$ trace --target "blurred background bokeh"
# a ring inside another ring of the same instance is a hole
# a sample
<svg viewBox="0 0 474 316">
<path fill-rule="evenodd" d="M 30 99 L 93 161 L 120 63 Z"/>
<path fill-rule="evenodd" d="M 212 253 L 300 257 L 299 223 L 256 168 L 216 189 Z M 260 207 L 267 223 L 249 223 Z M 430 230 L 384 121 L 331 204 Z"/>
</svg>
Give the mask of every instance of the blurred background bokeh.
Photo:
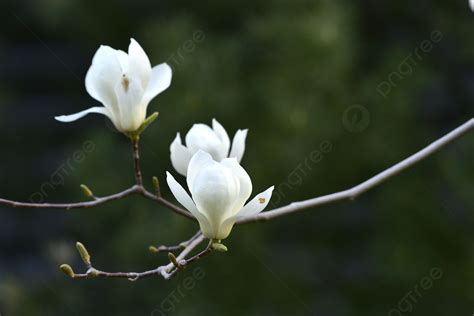
<svg viewBox="0 0 474 316">
<path fill-rule="evenodd" d="M 275 183 L 274 207 L 347 188 L 390 166 L 474 116 L 474 17 L 466 1 L 318 0 L 186 1 L 104 0 L 2 0 L 0 27 L 0 197 L 19 200 L 76 201 L 84 199 L 78 185 L 86 182 L 99 196 L 123 190 L 133 182 L 132 162 L 128 140 L 113 130 L 109 121 L 95 114 L 71 124 L 56 123 L 52 116 L 74 113 L 97 103 L 85 91 L 83 81 L 92 57 L 100 43 L 125 50 L 131 37 L 137 38 L 154 64 L 167 61 L 174 69 L 172 86 L 153 101 L 148 110 L 161 112 L 158 120 L 144 133 L 142 145 L 143 170 L 148 186 L 154 174 L 164 182 L 165 170 L 172 170 L 168 148 L 177 131 L 184 133 L 195 123 L 217 118 L 232 136 L 238 128 L 249 128 L 247 150 L 242 163 L 252 177 L 256 193 Z M 269 222 L 236 227 L 226 243 L 230 252 L 209 257 L 167 282 L 155 277 L 132 283 L 121 280 L 74 281 L 65 277 L 57 267 L 67 262 L 80 272 L 83 267 L 73 245 L 78 239 L 88 246 L 97 267 L 109 270 L 145 270 L 166 262 L 166 256 L 148 254 L 149 244 L 172 244 L 192 235 L 198 226 L 149 201 L 136 197 L 87 210 L 66 211 L 0 208 L 0 315 L 394 315 L 472 315 L 474 311 L 474 135 L 468 135 L 429 159 L 351 203 L 330 205 Z M 175 201 L 164 184 L 163 194 Z"/>
</svg>

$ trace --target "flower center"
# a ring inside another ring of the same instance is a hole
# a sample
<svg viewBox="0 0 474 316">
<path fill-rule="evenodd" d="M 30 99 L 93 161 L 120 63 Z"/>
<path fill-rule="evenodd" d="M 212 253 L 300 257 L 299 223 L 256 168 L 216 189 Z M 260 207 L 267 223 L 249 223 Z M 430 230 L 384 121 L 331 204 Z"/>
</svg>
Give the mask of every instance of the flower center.
<svg viewBox="0 0 474 316">
<path fill-rule="evenodd" d="M 127 78 L 125 74 L 123 74 L 122 78 L 122 82 L 121 82 L 123 87 L 126 93 L 127 92 L 128 92 L 129 85 L 130 83 L 129 79 Z"/>
</svg>

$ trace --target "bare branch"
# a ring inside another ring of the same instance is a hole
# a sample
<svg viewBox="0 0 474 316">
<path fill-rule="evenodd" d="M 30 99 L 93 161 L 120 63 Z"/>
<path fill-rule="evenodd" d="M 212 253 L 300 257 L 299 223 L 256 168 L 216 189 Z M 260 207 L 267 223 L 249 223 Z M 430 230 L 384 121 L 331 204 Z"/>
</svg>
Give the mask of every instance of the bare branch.
<svg viewBox="0 0 474 316">
<path fill-rule="evenodd" d="M 142 188 L 135 185 L 135 186 L 115 194 L 107 196 L 101 197 L 94 197 L 94 200 L 85 202 L 71 203 L 37 203 L 19 202 L 0 198 L 0 205 L 4 205 L 12 207 L 33 208 L 56 209 L 63 209 L 70 210 L 68 209 L 88 208 L 103 204 L 112 201 L 121 199 L 133 194 L 137 194 L 142 192 Z"/>
<path fill-rule="evenodd" d="M 143 186 L 143 181 L 141 171 L 140 163 L 139 146 L 139 141 L 138 137 L 135 137 L 131 138 L 132 149 L 134 165 L 135 176 L 136 184 L 139 186 Z"/>
<path fill-rule="evenodd" d="M 172 252 L 184 249 L 193 241 L 199 237 L 202 233 L 199 231 L 195 234 L 189 239 L 178 244 L 179 245 L 169 246 L 161 245 L 157 247 L 153 246 L 150 246 L 149 249 L 152 253 L 168 252 Z"/>
<path fill-rule="evenodd" d="M 468 132 L 474 129 L 474 118 L 473 118 L 449 133 L 413 155 L 360 184 L 352 188 L 332 194 L 306 200 L 292 203 L 286 206 L 281 207 L 239 220 L 237 224 L 271 220 L 285 215 L 298 212 L 307 209 L 335 202 L 346 200 L 353 200 L 362 194 L 412 166 L 435 153 L 450 143 L 456 140 Z"/>
<path fill-rule="evenodd" d="M 107 272 L 94 268 L 90 261 L 85 260 L 85 264 L 87 269 L 86 273 L 79 274 L 75 274 L 69 265 L 62 265 L 61 268 L 66 274 L 75 279 L 104 278 L 118 278 L 127 279 L 130 281 L 135 281 L 144 278 L 154 276 L 160 276 L 165 279 L 169 279 L 177 273 L 181 268 L 176 267 L 171 261 L 169 264 L 160 266 L 154 269 L 141 272 Z M 209 246 L 203 251 L 192 257 L 189 260 L 185 257 L 200 244 L 205 240 L 204 236 L 200 235 L 189 243 L 176 258 L 180 265 L 184 268 L 206 255 L 212 251 Z"/>
<path fill-rule="evenodd" d="M 21 202 L 10 200 L 0 198 L 0 205 L 4 205 L 16 208 L 26 208 L 49 209 L 67 209 L 65 210 L 76 209 L 91 208 L 112 201 L 124 198 L 134 194 L 139 195 L 156 202 L 178 214 L 190 219 L 195 220 L 194 216 L 186 210 L 170 202 L 162 197 L 158 197 L 148 191 L 142 186 L 135 185 L 128 189 L 112 195 L 101 197 L 94 196 L 94 200 L 90 201 L 73 203 L 35 203 Z"/>
<path fill-rule="evenodd" d="M 142 188 L 142 191 L 140 192 L 143 196 L 160 204 L 178 214 L 190 219 L 195 220 L 196 220 L 194 216 L 188 211 L 187 210 L 176 205 L 172 203 L 160 196 L 157 196 L 146 190 L 146 189 Z"/>
<path fill-rule="evenodd" d="M 207 247 L 202 251 L 190 258 L 186 259 L 184 263 L 180 261 L 180 265 L 184 266 L 185 267 L 201 259 L 209 254 L 213 251 L 212 245 L 212 241 L 210 241 Z"/>
<path fill-rule="evenodd" d="M 154 201 L 178 214 L 193 220 L 195 219 L 191 213 L 184 209 L 170 202 L 162 197 L 160 192 L 158 179 L 154 177 L 153 182 L 155 189 L 155 194 L 153 194 L 146 189 L 143 184 L 143 180 L 141 172 L 139 152 L 138 139 L 132 137 L 131 139 L 134 165 L 134 170 L 136 185 L 133 186 L 121 192 L 111 195 L 102 197 L 98 197 L 93 194 L 87 186 L 81 184 L 81 188 L 85 195 L 93 199 L 92 201 L 73 203 L 35 203 L 21 202 L 10 200 L 0 198 L 0 205 L 4 205 L 12 207 L 56 209 L 64 209 L 68 210 L 73 209 L 88 208 L 103 204 L 111 201 L 121 199 L 133 194 L 137 194 Z"/>
<path fill-rule="evenodd" d="M 344 200 L 353 200 L 360 195 L 435 153 L 450 143 L 456 140 L 474 128 L 474 120 L 473 118 L 451 132 L 413 155 L 360 184 L 352 188 L 339 192 L 294 203 L 239 220 L 236 224 L 240 224 L 270 220 L 285 215 L 301 211 L 306 209 Z M 71 209 L 88 208 L 103 204 L 112 201 L 121 199 L 133 194 L 137 194 L 154 201 L 178 214 L 190 219 L 196 220 L 192 214 L 186 210 L 170 202 L 162 197 L 155 184 L 156 194 L 150 192 L 142 185 L 137 184 L 128 189 L 112 195 L 101 197 L 93 196 L 94 200 L 85 202 L 73 203 L 33 203 L 19 202 L 0 198 L 0 205 L 4 205 L 12 207 L 64 209 L 68 210 Z M 138 146 L 133 144 L 135 168 L 135 172 L 137 183 L 143 183 L 139 163 Z"/>
</svg>

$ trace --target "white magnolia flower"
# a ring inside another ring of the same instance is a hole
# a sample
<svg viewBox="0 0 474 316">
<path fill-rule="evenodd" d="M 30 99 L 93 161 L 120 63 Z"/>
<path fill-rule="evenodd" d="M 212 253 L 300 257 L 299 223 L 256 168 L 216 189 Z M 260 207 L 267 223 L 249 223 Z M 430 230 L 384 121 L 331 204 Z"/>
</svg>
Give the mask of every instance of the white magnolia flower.
<svg viewBox="0 0 474 316">
<path fill-rule="evenodd" d="M 178 173 L 186 176 L 189 163 L 194 154 L 201 150 L 210 154 L 214 160 L 221 161 L 226 157 L 235 158 L 240 163 L 245 150 L 245 142 L 248 130 L 238 130 L 233 138 L 232 147 L 229 155 L 230 140 L 226 131 L 220 123 L 216 119 L 212 119 L 212 128 L 204 124 L 194 124 L 185 136 L 186 146 L 182 144 L 180 133 L 176 133 L 178 134 L 170 146 L 171 158 L 172 165 Z"/>
<path fill-rule="evenodd" d="M 210 154 L 200 150 L 192 158 L 189 164 L 187 179 L 187 184 L 192 197 L 184 189 L 173 177 L 170 173 L 167 173 L 167 182 L 175 198 L 188 210 L 194 215 L 200 224 L 200 228 L 204 236 L 211 239 L 220 240 L 227 238 L 235 222 L 241 218 L 259 213 L 268 205 L 274 186 L 261 193 L 257 194 L 255 198 L 245 205 L 252 192 L 252 183 L 248 174 L 239 164 L 236 158 L 225 158 L 220 162 L 214 161 Z"/>
<path fill-rule="evenodd" d="M 474 11 L 474 0 L 471 0 L 469 1 L 471 10 Z"/>
<path fill-rule="evenodd" d="M 100 46 L 92 60 L 92 64 L 88 71 L 85 81 L 86 90 L 93 98 L 102 103 L 105 107 L 94 107 L 72 115 L 60 116 L 56 117 L 57 121 L 66 122 L 74 121 L 90 113 L 97 113 L 105 115 L 110 119 L 118 130 L 122 132 L 132 132 L 137 130 L 145 120 L 148 104 L 154 97 L 169 87 L 172 75 L 172 70 L 165 62 L 152 68 L 148 57 L 142 47 L 132 38 L 127 53 L 121 50 L 117 50 L 107 46 Z"/>
</svg>

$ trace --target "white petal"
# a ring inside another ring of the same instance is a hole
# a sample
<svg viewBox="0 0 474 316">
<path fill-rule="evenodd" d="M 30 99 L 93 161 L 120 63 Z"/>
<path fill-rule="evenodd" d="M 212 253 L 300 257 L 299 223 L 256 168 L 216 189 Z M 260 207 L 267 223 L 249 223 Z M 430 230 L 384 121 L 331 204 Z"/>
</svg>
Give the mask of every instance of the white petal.
<svg viewBox="0 0 474 316">
<path fill-rule="evenodd" d="M 213 238 L 212 236 L 214 235 L 213 228 L 210 224 L 208 219 L 207 219 L 206 215 L 198 211 L 195 204 L 189 195 L 184 189 L 174 178 L 168 171 L 167 173 L 167 182 L 173 194 L 179 203 L 183 205 L 187 210 L 189 210 L 198 221 L 202 232 L 207 238 Z"/>
<path fill-rule="evenodd" d="M 203 124 L 194 124 L 188 132 L 185 137 L 186 142 L 186 146 L 193 152 L 197 152 L 198 150 L 202 150 L 210 154 L 214 160 L 219 161 L 227 157 L 227 153 L 223 144 L 216 132 L 207 125 Z"/>
<path fill-rule="evenodd" d="M 228 237 L 237 219 L 237 216 L 232 216 L 223 221 L 218 230 L 215 237 L 213 238 L 217 239 L 222 240 Z"/>
<path fill-rule="evenodd" d="M 198 209 L 201 213 L 205 214 L 214 230 L 214 234 L 218 233 L 219 228 L 224 220 L 229 217 L 239 193 L 239 180 L 230 169 L 215 161 L 211 161 L 202 168 L 198 173 L 195 178 L 191 192 L 195 203 Z"/>
<path fill-rule="evenodd" d="M 167 174 L 167 182 L 170 189 L 178 202 L 182 205 L 194 215 L 199 212 L 197 209 L 195 204 L 189 195 L 185 190 L 174 178 L 168 171 Z"/>
<path fill-rule="evenodd" d="M 474 0 L 470 0 L 470 7 L 473 12 L 474 10 Z"/>
<path fill-rule="evenodd" d="M 221 141 L 223 145 L 223 150 L 225 153 L 225 158 L 228 155 L 230 146 L 230 140 L 228 135 L 226 131 L 222 125 L 215 119 L 213 119 L 212 122 L 212 127 L 214 131 L 217 135 Z"/>
<path fill-rule="evenodd" d="M 144 92 L 139 81 L 136 77 L 125 77 L 116 85 L 115 90 L 119 106 L 120 117 L 119 121 L 121 126 L 120 130 L 124 132 L 137 130 L 143 123 L 146 117 L 146 106 L 142 102 L 143 94 Z"/>
<path fill-rule="evenodd" d="M 261 193 L 260 193 L 245 206 L 237 215 L 240 219 L 240 217 L 251 216 L 260 213 L 268 204 L 271 198 L 273 190 L 274 190 L 274 186 L 272 186 L 265 191 Z"/>
<path fill-rule="evenodd" d="M 88 109 L 74 114 L 68 115 L 64 115 L 55 117 L 55 119 L 61 122 L 70 122 L 75 121 L 87 115 L 87 114 L 94 113 L 102 114 L 112 119 L 109 110 L 104 107 L 93 107 Z"/>
<path fill-rule="evenodd" d="M 130 78 L 139 78 L 141 86 L 144 91 L 148 85 L 151 75 L 151 65 L 148 57 L 140 45 L 132 38 L 128 49 L 129 61 L 129 68 L 127 73 Z"/>
<path fill-rule="evenodd" d="M 240 182 L 239 191 L 239 196 L 236 200 L 233 206 L 232 215 L 234 215 L 242 209 L 245 203 L 249 198 L 251 194 L 252 190 L 252 183 L 250 178 L 248 174 L 239 164 L 235 158 L 226 158 L 220 163 L 230 169 L 231 169 L 234 174 L 238 178 Z"/>
<path fill-rule="evenodd" d="M 182 175 L 186 176 L 189 163 L 192 157 L 192 153 L 189 149 L 182 145 L 181 137 L 179 132 L 176 136 L 170 146 L 171 160 L 172 164 L 176 171 Z"/>
<path fill-rule="evenodd" d="M 201 232 L 202 232 L 205 237 L 211 239 L 215 238 L 214 236 L 216 235 L 214 231 L 214 228 L 210 223 L 206 216 L 207 215 L 201 214 L 203 213 L 198 212 L 195 216 L 199 223 Z"/>
<path fill-rule="evenodd" d="M 117 101 L 114 89 L 117 83 L 121 80 L 122 72 L 119 60 L 117 58 L 116 50 L 108 46 L 100 46 L 93 58 L 92 64 L 87 73 L 85 80 L 86 91 L 95 99 L 100 102 L 110 110 L 114 114 L 118 114 Z"/>
<path fill-rule="evenodd" d="M 194 154 L 189 163 L 187 173 L 187 183 L 188 187 L 191 192 L 193 191 L 193 184 L 198 173 L 203 167 L 213 161 L 212 157 L 207 153 L 201 150 Z"/>
<path fill-rule="evenodd" d="M 129 55 L 125 52 L 123 50 L 117 49 L 116 52 L 116 56 L 119 61 L 121 68 L 122 74 L 124 74 L 128 73 L 129 67 Z"/>
<path fill-rule="evenodd" d="M 150 80 L 144 94 L 144 103 L 148 103 L 156 96 L 160 93 L 167 89 L 170 85 L 172 77 L 172 70 L 170 66 L 166 63 L 162 63 L 152 68 Z"/>
<path fill-rule="evenodd" d="M 247 135 L 248 130 L 246 129 L 244 130 L 238 130 L 235 135 L 232 144 L 232 148 L 229 157 L 233 157 L 236 158 L 239 163 L 242 159 L 245 149 L 245 142 Z"/>
</svg>

